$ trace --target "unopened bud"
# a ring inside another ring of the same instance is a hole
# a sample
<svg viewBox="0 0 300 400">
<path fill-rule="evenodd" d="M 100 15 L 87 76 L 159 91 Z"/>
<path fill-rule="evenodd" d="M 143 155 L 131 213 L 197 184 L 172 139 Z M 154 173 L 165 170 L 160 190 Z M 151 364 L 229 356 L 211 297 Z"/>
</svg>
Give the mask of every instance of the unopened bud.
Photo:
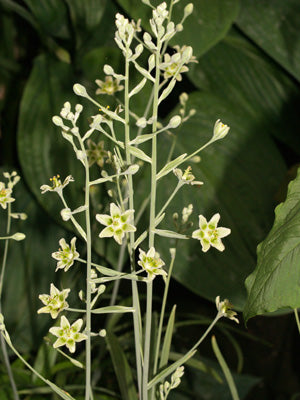
<svg viewBox="0 0 300 400">
<path fill-rule="evenodd" d="M 18 232 L 16 233 L 10 237 L 12 239 L 17 241 L 21 241 L 25 239 L 26 237 L 27 236 L 23 233 Z"/>
<path fill-rule="evenodd" d="M 88 97 L 87 91 L 86 90 L 84 86 L 80 84 L 79 85 L 78 83 L 73 86 L 73 90 L 76 95 L 84 97 Z"/>
</svg>

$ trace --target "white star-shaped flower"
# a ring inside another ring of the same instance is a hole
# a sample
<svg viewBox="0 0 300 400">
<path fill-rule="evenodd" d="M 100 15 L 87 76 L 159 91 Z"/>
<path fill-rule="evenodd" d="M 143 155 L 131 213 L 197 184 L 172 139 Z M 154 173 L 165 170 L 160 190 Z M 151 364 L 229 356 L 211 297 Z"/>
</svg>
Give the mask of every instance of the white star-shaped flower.
<svg viewBox="0 0 300 400">
<path fill-rule="evenodd" d="M 109 237 L 113 237 L 117 243 L 121 245 L 124 236 L 126 232 L 133 232 L 137 229 L 130 223 L 133 218 L 134 210 L 126 210 L 123 214 L 119 207 L 114 203 L 110 203 L 110 215 L 104 214 L 97 214 L 96 217 L 97 221 L 106 226 L 100 233 L 99 236 L 100 238 Z"/>
<path fill-rule="evenodd" d="M 218 213 L 213 216 L 208 223 L 206 219 L 203 215 L 199 215 L 199 228 L 201 229 L 196 230 L 191 234 L 194 239 L 200 240 L 203 252 L 207 252 L 211 246 L 214 247 L 220 251 L 224 251 L 225 247 L 222 242 L 221 239 L 229 235 L 232 231 L 228 228 L 222 227 L 216 227 L 220 219 L 220 214 Z"/>
</svg>

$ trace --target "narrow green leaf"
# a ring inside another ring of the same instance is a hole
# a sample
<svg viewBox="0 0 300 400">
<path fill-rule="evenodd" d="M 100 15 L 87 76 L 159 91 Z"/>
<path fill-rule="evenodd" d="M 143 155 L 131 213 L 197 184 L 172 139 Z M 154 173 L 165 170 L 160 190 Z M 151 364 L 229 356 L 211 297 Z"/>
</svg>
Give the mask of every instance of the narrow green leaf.
<svg viewBox="0 0 300 400">
<path fill-rule="evenodd" d="M 248 293 L 248 297 L 244 311 L 244 317 L 246 321 L 251 317 L 268 312 L 273 312 L 282 308 L 290 308 L 292 309 L 300 307 L 299 289 L 300 269 L 299 271 L 300 247 L 300 171 L 299 169 L 296 179 L 289 184 L 287 197 L 285 202 L 277 206 L 275 210 L 275 219 L 274 224 L 267 238 L 259 245 L 257 250 L 258 254 L 257 266 L 253 273 L 246 280 L 246 285 Z"/>
<path fill-rule="evenodd" d="M 97 314 L 118 313 L 121 313 L 134 312 L 134 308 L 133 307 L 117 306 L 107 306 L 105 307 L 104 307 L 92 310 L 92 313 Z"/>
<path fill-rule="evenodd" d="M 106 339 L 113 363 L 119 386 L 123 400 L 138 400 L 137 393 L 135 387 L 133 378 L 132 373 L 124 352 L 117 338 L 111 331 L 107 330 Z"/>
<path fill-rule="evenodd" d="M 192 357 L 193 357 L 197 350 L 192 351 L 194 352 L 189 352 L 182 357 L 171 365 L 156 375 L 148 384 L 147 388 L 150 389 L 155 385 L 160 382 L 166 377 L 176 370 L 176 368 L 182 365 L 188 360 Z"/>
<path fill-rule="evenodd" d="M 140 159 L 151 164 L 152 163 L 152 159 L 148 156 L 140 149 L 136 147 L 132 146 L 129 146 L 130 153 L 135 157 L 139 158 Z"/>
<path fill-rule="evenodd" d="M 223 380 L 217 370 L 213 368 L 209 365 L 205 363 L 205 362 L 194 357 L 195 358 L 189 359 L 186 363 L 186 365 L 196 369 L 202 372 L 209 374 L 220 383 L 223 383 Z M 179 359 L 184 355 L 180 354 L 182 353 L 170 352 L 169 357 L 170 360 L 175 361 Z"/>
<path fill-rule="evenodd" d="M 174 326 L 175 317 L 176 309 L 176 305 L 174 305 L 170 314 L 165 335 L 160 359 L 159 368 L 162 368 L 166 366 L 168 362 L 169 358 L 170 351 L 173 332 Z"/>
<path fill-rule="evenodd" d="M 185 153 L 179 156 L 175 159 L 167 163 L 159 172 L 156 177 L 157 180 L 166 175 L 180 164 L 182 163 L 184 159 L 187 155 L 187 153 Z"/>
<path fill-rule="evenodd" d="M 146 77 L 145 79 L 144 77 L 140 82 L 140 83 L 135 86 L 130 92 L 128 96 L 129 96 L 130 99 L 133 95 L 134 95 L 138 93 L 139 91 L 143 89 L 144 86 L 147 81 Z"/>
<path fill-rule="evenodd" d="M 217 343 L 215 336 L 212 336 L 211 343 L 212 341 L 212 346 L 213 350 L 225 376 L 227 382 L 231 393 L 232 397 L 233 400 L 239 400 L 239 396 L 230 370 L 227 365 L 225 359 L 224 359 L 220 350 Z"/>
<path fill-rule="evenodd" d="M 153 232 L 160 236 L 165 237 L 177 239 L 189 239 L 189 237 L 185 235 L 181 234 L 178 233 L 173 231 L 160 229 L 154 229 L 154 231 Z"/>
</svg>

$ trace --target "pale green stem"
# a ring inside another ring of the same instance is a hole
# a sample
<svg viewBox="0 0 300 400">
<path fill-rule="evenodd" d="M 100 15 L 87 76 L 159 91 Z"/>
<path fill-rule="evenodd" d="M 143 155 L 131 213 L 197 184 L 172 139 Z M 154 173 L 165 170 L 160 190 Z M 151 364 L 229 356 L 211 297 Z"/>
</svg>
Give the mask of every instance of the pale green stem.
<svg viewBox="0 0 300 400">
<path fill-rule="evenodd" d="M 294 310 L 295 318 L 297 324 L 299 335 L 300 333 L 300 324 L 299 320 L 298 311 L 296 307 Z"/>
<path fill-rule="evenodd" d="M 148 400 L 148 392 L 147 388 L 149 375 L 150 347 L 151 342 L 150 337 L 151 333 L 152 313 L 152 303 L 153 281 L 151 280 L 147 285 L 147 299 L 146 322 L 145 333 L 144 356 L 143 381 L 143 395 L 142 400 Z M 156 199 L 156 185 L 157 163 L 157 138 L 155 134 L 152 139 L 152 152 L 151 175 L 151 186 L 150 209 L 149 234 L 149 248 L 153 247 L 155 235 L 154 231 L 155 227 Z M 153 120 L 152 131 L 154 134 L 157 130 L 158 106 L 160 71 L 159 67 L 160 59 L 160 53 L 161 45 L 158 39 L 157 46 L 157 50 L 155 56 L 155 60 L 156 70 L 154 87 L 153 106 L 153 115 L 152 113 Z"/>
<path fill-rule="evenodd" d="M 157 342 L 155 352 L 154 366 L 153 371 L 153 375 L 155 375 L 157 371 L 158 361 L 160 349 L 161 338 L 163 325 L 165 310 L 168 293 L 169 285 L 175 260 L 176 254 L 177 253 L 175 253 L 171 260 L 170 267 L 168 271 L 167 281 L 166 281 L 163 298 L 160 316 L 159 326 L 157 336 Z M 153 388 L 151 396 L 152 399 L 154 399 L 155 388 Z"/>
<path fill-rule="evenodd" d="M 13 392 L 14 400 L 19 400 L 19 396 L 17 390 L 9 359 L 5 342 L 3 337 L 1 334 L 1 347 L 3 355 L 4 361 L 7 371 L 9 379 Z M 2 294 L 4 278 L 7 260 L 8 248 L 9 243 L 9 239 L 6 239 L 4 248 L 4 252 L 1 271 L 0 280 L 0 314 L 2 311 Z M 8 203 L 7 208 L 7 220 L 6 233 L 8 236 L 10 232 L 11 222 L 11 205 L 12 204 Z"/>
<path fill-rule="evenodd" d="M 136 281 L 132 281 L 132 293 L 133 307 L 135 311 L 133 314 L 134 336 L 135 342 L 136 360 L 137 372 L 138 390 L 140 395 L 142 388 L 142 366 L 141 343 L 141 320 L 139 300 L 137 285 Z M 127 56 L 129 48 L 127 48 L 125 60 L 125 92 L 124 96 L 125 116 L 125 145 L 126 161 L 127 165 L 131 165 L 131 158 L 129 146 L 130 138 L 130 119 L 129 96 L 129 61 Z M 134 232 L 129 232 L 129 254 L 132 273 L 135 269 L 134 264 L 134 247 L 135 237 Z M 134 210 L 133 185 L 132 175 L 128 175 L 128 186 L 129 208 Z"/>
<path fill-rule="evenodd" d="M 180 181 L 179 181 L 173 192 L 160 211 L 157 215 L 156 218 L 157 219 L 162 215 L 164 211 L 168 206 L 173 199 L 176 194 L 180 188 L 185 184 Z"/>
<path fill-rule="evenodd" d="M 86 359 L 85 400 L 89 400 L 92 398 L 91 379 L 91 283 L 90 285 L 91 277 L 91 260 L 92 256 L 91 241 L 92 241 L 91 234 L 90 207 L 90 181 L 89 166 L 85 148 L 82 139 L 78 134 L 78 139 L 82 151 L 86 156 L 84 160 L 85 174 L 85 204 L 86 208 L 85 212 L 86 226 L 86 240 L 87 244 L 86 269 L 86 325 L 85 332 L 87 337 L 86 342 Z"/>
<path fill-rule="evenodd" d="M 121 272 L 123 267 L 124 262 L 124 258 L 126 246 L 125 240 L 122 244 L 119 255 L 118 260 L 117 271 L 120 272 Z M 115 305 L 120 284 L 121 280 L 120 282 L 120 277 L 118 277 L 119 279 L 117 279 L 114 285 L 110 301 L 109 305 L 111 306 Z"/>
<path fill-rule="evenodd" d="M 87 237 L 86 234 L 83 229 L 73 216 L 72 214 L 70 218 L 70 219 L 73 224 L 77 230 L 83 238 L 86 242 L 87 241 Z M 60 197 L 65 207 L 65 208 L 69 208 L 63 196 L 63 194 L 61 194 Z"/>
</svg>

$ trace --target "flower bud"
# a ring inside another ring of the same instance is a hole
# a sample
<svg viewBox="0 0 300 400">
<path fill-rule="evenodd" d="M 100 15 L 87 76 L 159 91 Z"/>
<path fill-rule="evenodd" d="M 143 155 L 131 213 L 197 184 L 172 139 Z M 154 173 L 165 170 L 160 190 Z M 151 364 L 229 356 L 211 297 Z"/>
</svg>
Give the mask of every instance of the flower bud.
<svg viewBox="0 0 300 400">
<path fill-rule="evenodd" d="M 71 217 L 72 216 L 72 212 L 71 212 L 70 208 L 66 208 L 62 210 L 61 209 L 60 215 L 61 213 L 61 216 L 64 221 L 68 221 Z"/>
<path fill-rule="evenodd" d="M 16 233 L 10 237 L 12 239 L 17 241 L 21 241 L 25 239 L 26 237 L 27 236 L 23 233 L 18 232 Z"/>
<path fill-rule="evenodd" d="M 64 124 L 63 123 L 62 118 L 58 116 L 54 116 L 52 119 L 52 121 L 56 126 L 63 127 Z"/>
<path fill-rule="evenodd" d="M 191 13 L 192 15 L 193 9 L 193 5 L 194 4 L 190 3 L 184 8 L 184 18 L 188 17 Z"/>
<path fill-rule="evenodd" d="M 214 125 L 213 138 L 211 139 L 216 140 L 218 140 L 224 138 L 228 133 L 230 129 L 231 128 L 224 124 L 223 124 L 219 118 Z"/>
<path fill-rule="evenodd" d="M 105 64 L 103 68 L 104 73 L 107 75 L 114 75 L 114 71 L 112 67 L 110 65 L 106 64 Z"/>
<path fill-rule="evenodd" d="M 87 91 L 86 90 L 84 86 L 80 84 L 79 85 L 78 83 L 73 86 L 73 90 L 76 95 L 84 97 L 88 97 Z"/>
<path fill-rule="evenodd" d="M 182 121 L 180 116 L 179 115 L 175 115 L 177 116 L 172 117 L 169 122 L 168 126 L 170 127 L 168 128 L 176 128 L 181 124 L 181 120 Z"/>
<path fill-rule="evenodd" d="M 106 335 L 106 330 L 105 329 L 101 329 L 99 332 L 99 336 L 101 337 L 105 337 Z"/>
</svg>

